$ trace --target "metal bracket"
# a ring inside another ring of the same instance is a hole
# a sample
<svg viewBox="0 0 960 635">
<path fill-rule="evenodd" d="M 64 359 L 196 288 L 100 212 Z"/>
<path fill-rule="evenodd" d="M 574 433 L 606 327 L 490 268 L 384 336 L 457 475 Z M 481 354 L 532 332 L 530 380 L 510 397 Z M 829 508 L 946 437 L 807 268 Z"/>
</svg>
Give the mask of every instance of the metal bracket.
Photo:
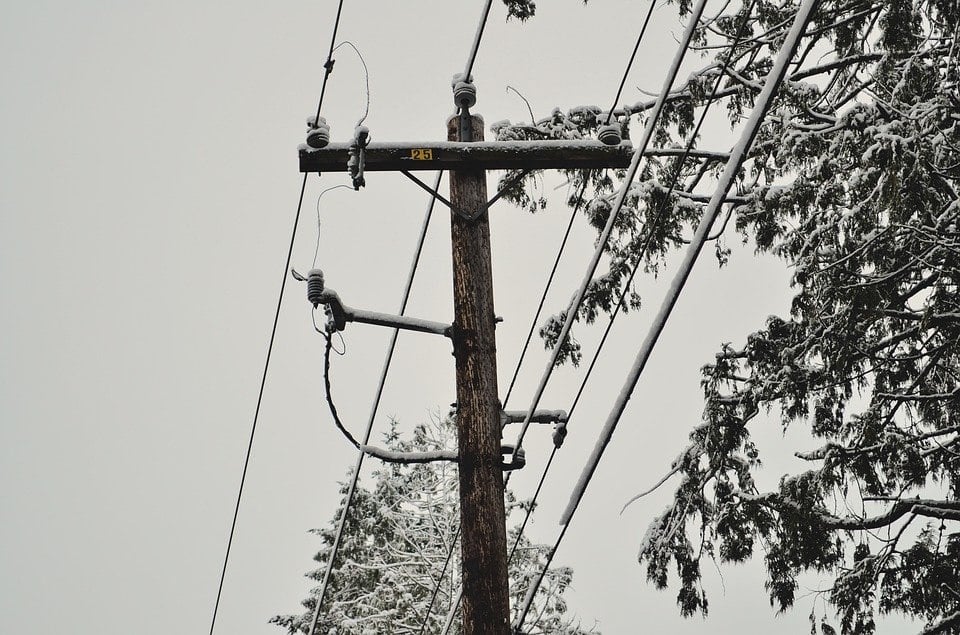
<svg viewBox="0 0 960 635">
<path fill-rule="evenodd" d="M 523 468 L 526 464 L 525 457 L 525 452 L 523 448 L 516 449 L 512 444 L 501 444 L 501 454 L 505 456 L 509 454 L 511 458 L 509 462 L 504 462 L 500 465 L 504 471 L 511 471 Z"/>
<path fill-rule="evenodd" d="M 406 170 L 400 170 L 400 172 L 420 187 L 435 197 L 452 211 L 457 214 L 468 220 L 474 220 L 487 210 L 501 198 L 505 195 L 507 191 L 524 177 L 532 171 L 530 170 L 522 170 L 514 177 L 502 188 L 485 204 L 477 210 L 471 213 L 454 206 L 451 202 L 434 189 Z"/>
<path fill-rule="evenodd" d="M 330 314 L 330 323 L 335 331 L 343 331 L 347 322 L 355 322 L 441 335 L 451 337 L 453 329 L 452 325 L 415 318 L 381 313 L 356 309 L 343 304 L 336 292 L 330 289 L 324 289 L 317 298 L 319 304 L 324 304 Z"/>
<path fill-rule="evenodd" d="M 354 189 L 358 190 L 365 185 L 364 171 L 365 169 L 365 149 L 369 142 L 369 130 L 364 126 L 358 126 L 355 131 L 355 136 L 353 144 L 349 147 L 349 153 L 348 168 L 351 176 Z"/>
</svg>

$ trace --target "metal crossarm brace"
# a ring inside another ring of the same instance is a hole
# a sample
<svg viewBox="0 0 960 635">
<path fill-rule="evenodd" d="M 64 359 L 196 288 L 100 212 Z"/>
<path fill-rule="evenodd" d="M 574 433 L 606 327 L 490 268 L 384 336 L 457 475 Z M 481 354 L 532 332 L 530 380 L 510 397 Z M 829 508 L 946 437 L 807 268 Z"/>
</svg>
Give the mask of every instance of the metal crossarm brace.
<svg viewBox="0 0 960 635">
<path fill-rule="evenodd" d="M 344 305 L 335 291 L 326 288 L 319 297 L 319 303 L 323 304 L 330 310 L 331 322 L 337 331 L 343 330 L 347 322 L 353 322 L 369 324 L 440 335 L 451 337 L 453 329 L 452 325 L 414 318 L 357 309 Z"/>
<path fill-rule="evenodd" d="M 421 180 L 406 170 L 401 170 L 401 173 L 423 189 L 432 195 L 454 212 L 469 220 L 473 220 L 489 208 L 495 203 L 514 185 L 530 172 L 529 170 L 521 170 L 485 204 L 471 213 L 461 209 L 455 206 L 438 192 L 426 184 Z"/>
</svg>

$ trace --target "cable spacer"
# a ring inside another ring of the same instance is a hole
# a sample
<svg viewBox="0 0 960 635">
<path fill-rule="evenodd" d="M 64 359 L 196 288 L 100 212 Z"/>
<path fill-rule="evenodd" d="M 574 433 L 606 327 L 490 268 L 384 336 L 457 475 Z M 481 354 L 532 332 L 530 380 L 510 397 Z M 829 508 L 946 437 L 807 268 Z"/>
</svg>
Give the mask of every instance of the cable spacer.
<svg viewBox="0 0 960 635">
<path fill-rule="evenodd" d="M 319 149 L 328 145 L 330 141 L 330 129 L 326 122 L 325 118 L 311 115 L 307 120 L 308 129 L 307 133 L 306 142 L 308 146 L 315 149 Z"/>
</svg>

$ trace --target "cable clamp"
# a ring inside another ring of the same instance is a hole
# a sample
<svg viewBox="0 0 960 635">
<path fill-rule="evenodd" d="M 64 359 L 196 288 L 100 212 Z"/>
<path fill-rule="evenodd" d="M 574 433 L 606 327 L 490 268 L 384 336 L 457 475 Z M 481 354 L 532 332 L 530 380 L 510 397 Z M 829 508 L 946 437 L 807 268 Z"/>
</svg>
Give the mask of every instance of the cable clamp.
<svg viewBox="0 0 960 635">
<path fill-rule="evenodd" d="M 504 461 L 500 464 L 504 471 L 511 471 L 521 469 L 526 465 L 525 456 L 525 450 L 522 448 L 517 448 L 511 444 L 501 444 L 501 454 L 505 456 L 510 455 L 511 457 L 510 462 Z"/>
<path fill-rule="evenodd" d="M 355 128 L 354 139 L 349 149 L 348 169 L 351 175 L 354 190 L 358 190 L 365 185 L 364 171 L 365 163 L 365 149 L 369 143 L 370 139 L 369 130 L 366 126 L 360 125 Z"/>
</svg>

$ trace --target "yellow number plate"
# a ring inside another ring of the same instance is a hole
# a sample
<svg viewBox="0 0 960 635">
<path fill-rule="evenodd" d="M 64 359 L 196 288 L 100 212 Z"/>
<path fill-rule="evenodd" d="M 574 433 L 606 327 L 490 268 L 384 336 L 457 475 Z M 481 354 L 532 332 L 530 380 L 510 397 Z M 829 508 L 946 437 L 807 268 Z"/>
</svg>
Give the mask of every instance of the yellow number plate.
<svg viewBox="0 0 960 635">
<path fill-rule="evenodd" d="M 424 161 L 433 160 L 433 153 L 432 149 L 426 148 L 416 148 L 411 150 L 411 159 L 416 160 L 422 160 Z"/>
</svg>

